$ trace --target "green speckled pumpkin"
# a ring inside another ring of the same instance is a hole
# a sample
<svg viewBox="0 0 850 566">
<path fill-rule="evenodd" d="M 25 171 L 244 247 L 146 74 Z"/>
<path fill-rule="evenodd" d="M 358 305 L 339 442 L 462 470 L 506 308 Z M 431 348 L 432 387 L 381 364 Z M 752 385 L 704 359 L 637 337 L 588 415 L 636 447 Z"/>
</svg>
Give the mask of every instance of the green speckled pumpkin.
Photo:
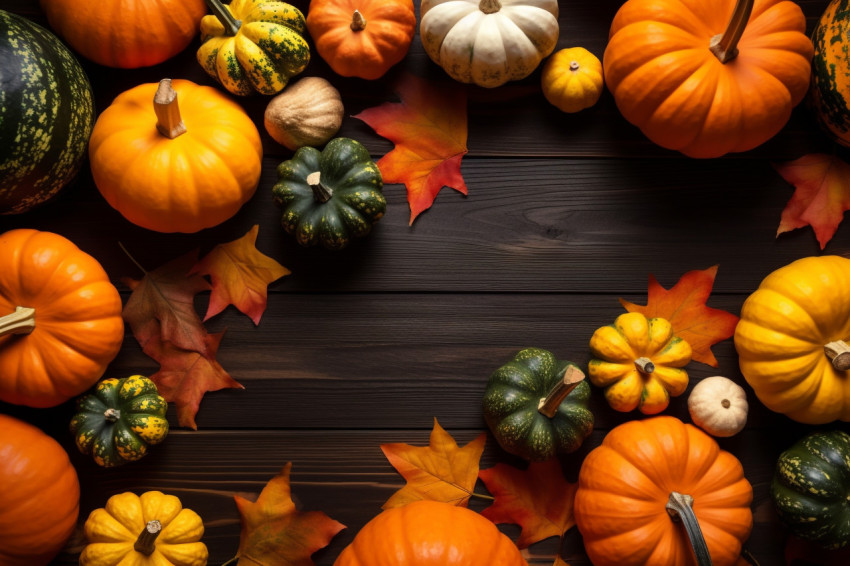
<svg viewBox="0 0 850 566">
<path fill-rule="evenodd" d="M 0 214 L 22 213 L 50 199 L 75 177 L 85 156 L 94 121 L 94 112 L 92 90 L 86 75 L 73 55 L 58 38 L 43 28 L 23 18 L 0 10 Z"/>
<path fill-rule="evenodd" d="M 802 439 L 780 455 L 771 487 L 770 494 L 780 517 L 793 533 L 801 538 L 812 541 L 828 549 L 835 549 L 843 547 L 850 543 L 850 434 L 836 430 L 823 432 L 816 432 Z"/>
<path fill-rule="evenodd" d="M 140 459 L 147 454 L 148 447 L 162 442 L 168 433 L 169 427 L 166 417 L 167 403 L 157 392 L 156 384 L 140 374 L 121 379 L 107 379 L 100 381 L 93 393 L 80 397 L 77 401 L 77 411 L 72 419 L 70 428 L 78 448 L 83 454 L 91 454 L 99 466 L 112 467 Z"/>
<path fill-rule="evenodd" d="M 291 159 L 280 164 L 277 169 L 278 181 L 273 188 L 274 202 L 283 209 L 281 224 L 288 233 L 294 234 L 300 245 L 311 246 L 319 243 L 329 249 L 336 250 L 346 247 L 351 239 L 367 235 L 386 211 L 386 201 L 382 193 L 383 183 L 381 173 L 365 147 L 355 140 L 340 137 L 330 141 L 322 151 L 307 146 L 297 150 Z"/>
<path fill-rule="evenodd" d="M 537 348 L 526 348 L 517 353 L 514 359 L 496 370 L 490 377 L 485 390 L 483 405 L 485 419 L 495 438 L 505 451 L 532 461 L 548 460 L 557 454 L 574 452 L 593 430 L 594 416 L 587 406 L 591 390 L 580 369 L 570 361 L 558 361 L 551 352 Z"/>
<path fill-rule="evenodd" d="M 818 121 L 826 132 L 841 145 L 850 146 L 850 54 L 847 49 L 850 42 L 850 0 L 832 0 L 820 18 L 812 36 L 814 51 L 812 62 L 812 82 L 810 94 Z"/>
<path fill-rule="evenodd" d="M 198 61 L 208 74 L 219 82 L 230 92 L 237 95 L 248 95 L 255 92 L 270 95 L 280 92 L 292 77 L 302 72 L 310 62 L 310 49 L 305 37 L 306 23 L 303 13 L 288 3 L 271 0 L 234 0 L 228 5 L 224 5 L 218 0 L 206 0 L 214 15 L 205 16 L 200 23 L 202 44 L 197 53 Z"/>
</svg>

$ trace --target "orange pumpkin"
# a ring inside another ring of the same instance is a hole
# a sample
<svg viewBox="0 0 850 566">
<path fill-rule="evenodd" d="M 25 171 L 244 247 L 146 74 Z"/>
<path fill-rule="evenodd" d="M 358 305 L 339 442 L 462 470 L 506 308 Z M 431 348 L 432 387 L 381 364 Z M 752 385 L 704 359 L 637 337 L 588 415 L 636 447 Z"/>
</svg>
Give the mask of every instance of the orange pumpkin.
<svg viewBox="0 0 850 566">
<path fill-rule="evenodd" d="M 187 47 L 198 32 L 200 20 L 206 12 L 205 0 L 102 0 L 98 2 L 87 0 L 41 0 L 41 4 L 47 16 L 50 27 L 81 55 L 101 65 L 122 68 L 136 68 L 158 64 L 172 57 Z"/>
<path fill-rule="evenodd" d="M 334 566 L 527 566 L 518 549 L 510 539 L 499 531 L 493 523 L 479 514 L 466 508 L 436 501 L 422 500 L 399 507 L 387 509 L 368 522 L 334 562 Z"/>
<path fill-rule="evenodd" d="M 73 531 L 79 512 L 79 484 L 77 475 L 65 451 L 55 440 L 34 426 L 9 416 L 0 414 L 0 487 L 0 548 L 0 563 L 4 566 L 41 566 L 49 563 L 62 547 Z"/>
<path fill-rule="evenodd" d="M 97 381 L 118 352 L 123 340 L 122 302 L 118 292 L 97 260 L 60 235 L 29 229 L 15 229 L 0 235 L 0 312 L 0 400 L 35 407 L 49 407 L 57 405 L 85 391 Z"/>
<path fill-rule="evenodd" d="M 160 82 L 140 85 L 120 94 L 97 120 L 89 144 L 89 155 L 95 184 L 107 201 L 132 223 L 155 231 L 192 233 L 219 224 L 234 215 L 254 194 L 260 177 L 262 150 L 260 135 L 254 123 L 239 105 L 216 89 L 189 81 L 164 79 Z"/>
<path fill-rule="evenodd" d="M 660 416 L 641 421 L 630 421 L 614 428 L 604 439 L 601 445 L 590 452 L 582 464 L 574 507 L 575 516 L 588 556 L 596 566 L 636 566 L 641 565 L 692 566 L 696 555 L 698 564 L 712 563 L 716 566 L 735 565 L 753 526 L 751 508 L 753 492 L 740 463 L 731 453 L 721 450 L 715 440 L 702 431 L 673 417 Z M 706 562 L 706 551 L 711 558 Z"/>
<path fill-rule="evenodd" d="M 606 82 L 623 116 L 654 142 L 692 157 L 707 158 L 753 149 L 778 133 L 790 117 L 792 108 L 802 100 L 808 89 L 813 45 L 805 34 L 806 20 L 799 6 L 791 0 L 628 0 L 618 11 L 611 25 L 609 41 L 604 54 L 604 73 Z"/>
<path fill-rule="evenodd" d="M 416 19 L 412 0 L 311 0 L 306 24 L 319 54 L 337 74 L 347 77 L 358 77 L 371 80 L 381 77 L 394 65 L 403 59 L 408 50 L 415 32 Z"/>
</svg>

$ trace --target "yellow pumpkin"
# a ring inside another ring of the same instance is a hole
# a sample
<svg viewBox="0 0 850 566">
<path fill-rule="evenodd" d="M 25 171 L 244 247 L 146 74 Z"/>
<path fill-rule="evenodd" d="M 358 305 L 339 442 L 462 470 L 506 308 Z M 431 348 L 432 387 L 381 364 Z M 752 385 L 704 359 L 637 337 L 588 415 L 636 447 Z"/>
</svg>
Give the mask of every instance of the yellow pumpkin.
<svg viewBox="0 0 850 566">
<path fill-rule="evenodd" d="M 691 361 L 692 348 L 686 341 L 675 335 L 671 323 L 663 318 L 646 318 L 642 313 L 626 313 L 619 316 L 613 324 L 597 329 L 590 340 L 590 348 L 594 358 L 589 361 L 588 376 L 594 385 L 605 388 L 605 397 L 611 407 L 618 411 L 627 412 L 638 408 L 643 414 L 656 414 L 668 407 L 670 396 L 682 395 L 688 385 L 688 376 L 683 367 Z"/>
<path fill-rule="evenodd" d="M 204 531 L 202 519 L 192 510 L 183 508 L 181 502 L 176 496 L 164 494 L 158 491 L 148 491 L 139 496 L 129 491 L 110 497 L 104 508 L 96 509 L 91 513 L 85 523 L 85 533 L 88 543 L 79 558 L 79 566 L 110 566 L 114 565 L 153 566 L 206 566 L 209 551 L 201 541 Z"/>
<path fill-rule="evenodd" d="M 541 79 L 542 90 L 545 97 L 549 102 L 563 112 L 572 113 L 591 107 L 599 100 L 603 90 L 603 65 L 597 57 L 581 46 L 559 50 L 549 58 L 543 68 Z"/>
<path fill-rule="evenodd" d="M 799 259 L 769 274 L 743 304 L 734 339 L 741 371 L 761 402 L 770 409 L 805 424 L 823 424 L 837 420 L 850 421 L 850 287 L 850 259 L 836 256 L 819 256 Z"/>
</svg>

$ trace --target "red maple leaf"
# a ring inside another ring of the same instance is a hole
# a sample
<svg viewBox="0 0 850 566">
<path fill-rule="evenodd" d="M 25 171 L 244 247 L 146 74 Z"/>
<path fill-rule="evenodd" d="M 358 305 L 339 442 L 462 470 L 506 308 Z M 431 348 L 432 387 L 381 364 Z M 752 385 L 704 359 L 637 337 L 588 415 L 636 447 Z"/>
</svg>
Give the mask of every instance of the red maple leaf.
<svg viewBox="0 0 850 566">
<path fill-rule="evenodd" d="M 395 87 L 402 103 L 385 103 L 377 107 L 367 109 L 353 117 L 363 120 L 379 134 L 395 143 L 395 148 L 377 162 L 385 183 L 402 183 L 406 184 L 411 212 L 410 223 L 423 211 L 431 206 L 439 192 L 445 185 L 467 195 L 467 188 L 460 171 L 461 158 L 467 153 L 467 130 L 466 91 L 460 84 L 439 84 L 405 73 Z"/>
<path fill-rule="evenodd" d="M 690 344 L 693 350 L 692 359 L 717 368 L 718 363 L 710 349 L 711 345 L 731 337 L 738 322 L 738 317 L 726 311 L 709 307 L 705 304 L 712 290 L 718 266 L 714 266 L 704 270 L 695 270 L 685 273 L 675 285 L 669 290 L 664 289 L 650 273 L 649 280 L 648 301 L 645 307 L 620 299 L 621 304 L 630 312 L 639 312 L 648 317 L 657 317 L 667 319 L 671 324 L 675 333 Z"/>
<path fill-rule="evenodd" d="M 786 181 L 795 187 L 795 191 L 782 213 L 777 235 L 795 229 L 811 225 L 822 250 L 833 236 L 843 219 L 844 212 L 850 209 L 850 165 L 834 155 L 818 154 L 810 154 L 793 161 L 773 166 Z"/>
</svg>

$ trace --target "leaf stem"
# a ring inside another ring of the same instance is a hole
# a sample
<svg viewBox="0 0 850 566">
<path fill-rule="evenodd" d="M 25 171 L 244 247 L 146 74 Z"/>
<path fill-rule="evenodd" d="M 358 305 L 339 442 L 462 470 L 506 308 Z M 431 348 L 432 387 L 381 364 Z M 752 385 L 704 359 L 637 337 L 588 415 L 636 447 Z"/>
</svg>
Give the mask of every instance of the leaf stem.
<svg viewBox="0 0 850 566">
<path fill-rule="evenodd" d="M 491 501 L 495 501 L 495 498 L 492 496 L 475 492 L 470 492 L 470 496 Z"/>
<path fill-rule="evenodd" d="M 131 261 L 146 275 L 148 273 L 145 269 L 129 252 L 123 244 L 119 240 L 118 245 Z"/>
<path fill-rule="evenodd" d="M 238 555 L 234 557 L 222 564 L 222 566 L 227 566 L 239 560 L 240 556 L 237 554 Z"/>
</svg>

